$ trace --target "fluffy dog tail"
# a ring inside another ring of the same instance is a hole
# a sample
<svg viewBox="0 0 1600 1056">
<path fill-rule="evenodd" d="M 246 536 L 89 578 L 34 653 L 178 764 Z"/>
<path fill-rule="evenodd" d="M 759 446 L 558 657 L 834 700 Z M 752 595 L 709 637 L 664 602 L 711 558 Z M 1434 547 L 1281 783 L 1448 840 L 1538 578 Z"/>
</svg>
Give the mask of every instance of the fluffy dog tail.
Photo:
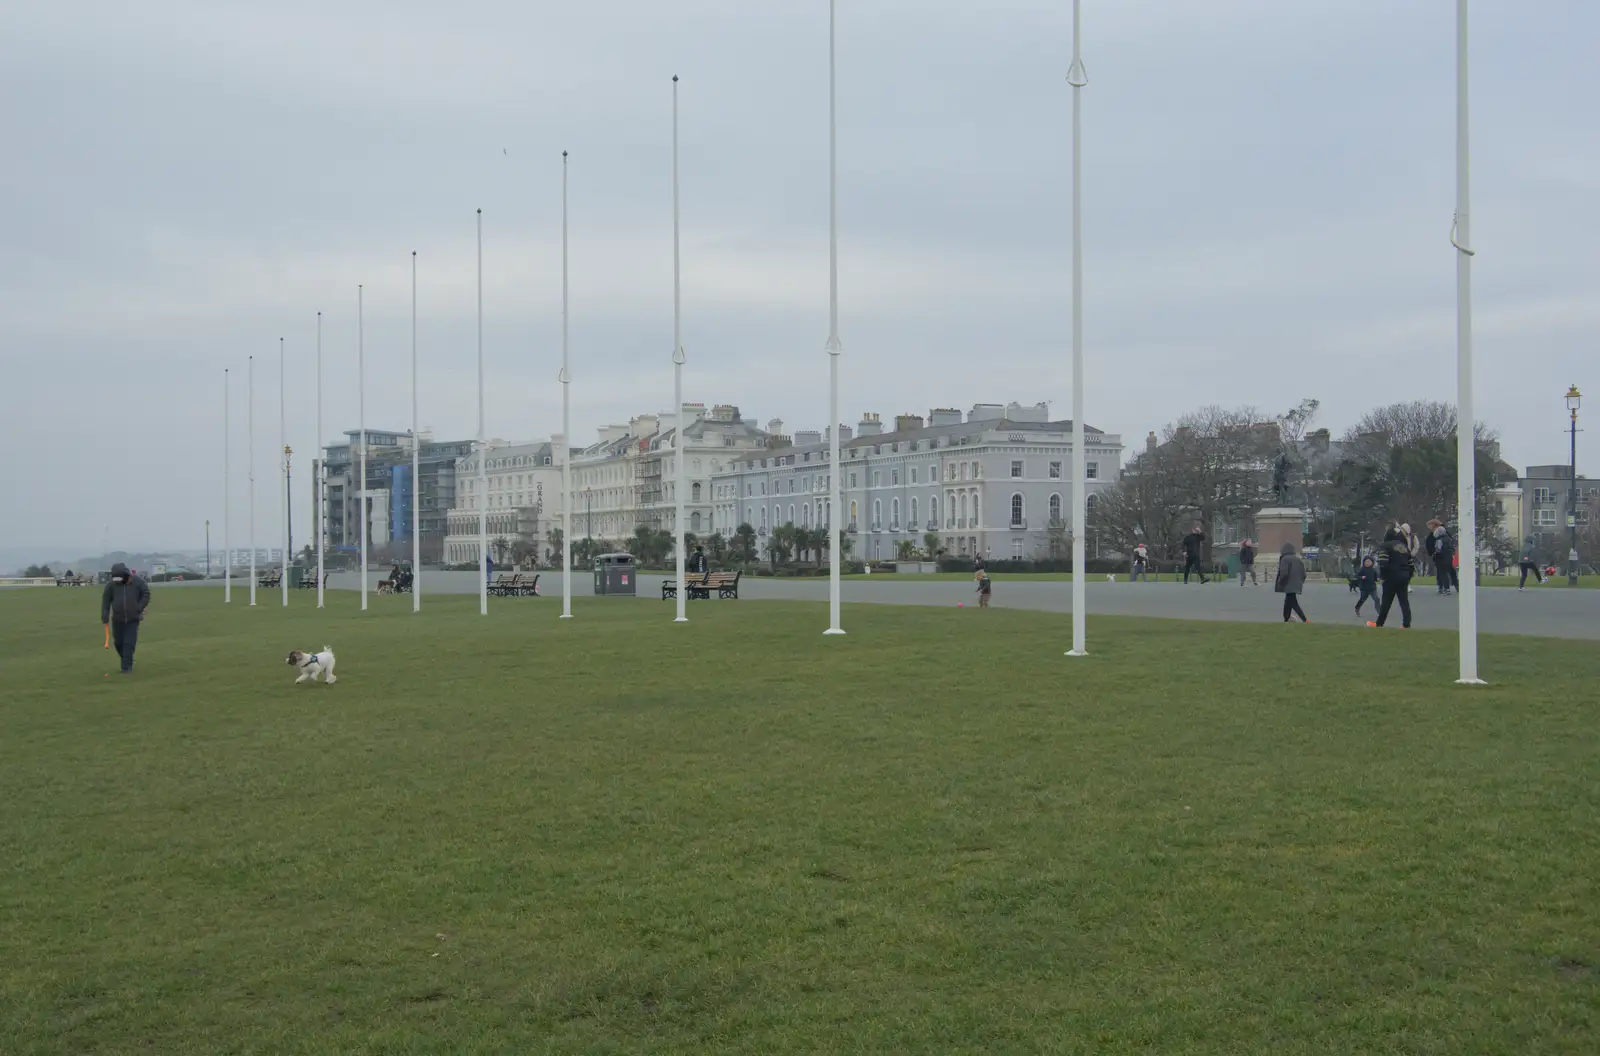
<svg viewBox="0 0 1600 1056">
<path fill-rule="evenodd" d="M 331 646 L 325 645 L 323 651 L 328 653 L 332 652 Z"/>
</svg>

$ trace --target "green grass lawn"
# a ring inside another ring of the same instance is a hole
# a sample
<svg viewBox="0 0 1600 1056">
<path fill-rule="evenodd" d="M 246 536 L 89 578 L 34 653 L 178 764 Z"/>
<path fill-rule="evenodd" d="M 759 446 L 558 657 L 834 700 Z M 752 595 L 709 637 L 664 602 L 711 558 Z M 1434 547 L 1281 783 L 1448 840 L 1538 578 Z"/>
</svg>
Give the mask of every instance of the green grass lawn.
<svg viewBox="0 0 1600 1056">
<path fill-rule="evenodd" d="M 824 605 L 698 602 L 684 626 L 653 600 L 581 599 L 566 622 L 555 599 L 495 599 L 487 621 L 470 598 L 375 599 L 364 616 L 352 594 L 225 609 L 215 588 L 158 588 L 134 676 L 117 677 L 87 591 L 0 591 L 0 846 L 0 1050 L 8 1054 L 456 1053 L 1593 1053 L 1600 1050 L 1600 747 L 1594 643 L 1486 637 L 1480 663 L 1492 686 L 1454 687 L 1454 633 L 1096 618 L 1089 659 L 1064 659 L 1068 619 L 1029 611 L 849 607 L 845 639 L 824 639 Z M 286 651 L 330 644 L 339 652 L 339 684 L 293 686 Z"/>
</svg>

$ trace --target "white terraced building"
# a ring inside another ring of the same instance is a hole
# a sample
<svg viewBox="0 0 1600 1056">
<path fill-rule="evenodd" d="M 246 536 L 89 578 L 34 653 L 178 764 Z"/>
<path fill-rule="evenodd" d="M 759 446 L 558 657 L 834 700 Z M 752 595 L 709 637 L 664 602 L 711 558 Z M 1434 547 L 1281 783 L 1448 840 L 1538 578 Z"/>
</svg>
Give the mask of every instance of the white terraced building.
<svg viewBox="0 0 1600 1056">
<path fill-rule="evenodd" d="M 677 470 L 675 446 L 678 417 L 668 413 L 637 416 L 627 424 L 601 427 L 597 443 L 573 454 L 573 499 L 572 532 L 574 540 L 586 537 L 620 542 L 631 537 L 640 525 L 676 532 Z M 686 425 L 684 454 L 687 469 L 685 515 L 689 531 L 701 536 L 713 531 L 712 479 L 734 459 L 767 449 L 769 434 L 744 421 L 736 406 L 687 403 L 680 409 Z"/>
<path fill-rule="evenodd" d="M 522 444 L 509 444 L 498 439 L 487 442 L 486 491 L 480 495 L 477 473 L 477 453 L 456 460 L 456 506 L 450 510 L 444 548 L 444 560 L 455 565 L 479 560 L 479 505 L 487 508 L 487 537 L 492 547 L 496 539 L 523 540 L 537 545 L 541 554 L 550 548 L 547 540 L 550 530 L 560 526 L 562 492 L 559 461 L 560 436 L 552 440 Z"/>
<path fill-rule="evenodd" d="M 948 554 L 1030 559 L 1047 554 L 1053 533 L 1071 532 L 1071 422 L 1049 420 L 1048 405 L 977 404 L 964 417 L 958 409 L 934 409 L 927 415 L 899 415 L 887 433 L 878 414 L 865 414 L 853 435 L 847 428 L 841 432 L 841 494 L 846 529 L 854 534 L 853 555 L 873 559 L 890 559 L 905 539 L 921 546 L 926 533 L 935 533 Z M 828 504 L 828 445 L 822 432 L 799 432 L 790 445 L 739 455 L 711 479 L 711 529 L 731 537 L 740 523 L 748 523 L 763 537 L 777 526 L 820 527 L 833 521 Z M 1114 485 L 1120 474 L 1123 446 L 1120 436 L 1086 425 L 1087 501 L 1093 506 L 1097 492 Z"/>
</svg>

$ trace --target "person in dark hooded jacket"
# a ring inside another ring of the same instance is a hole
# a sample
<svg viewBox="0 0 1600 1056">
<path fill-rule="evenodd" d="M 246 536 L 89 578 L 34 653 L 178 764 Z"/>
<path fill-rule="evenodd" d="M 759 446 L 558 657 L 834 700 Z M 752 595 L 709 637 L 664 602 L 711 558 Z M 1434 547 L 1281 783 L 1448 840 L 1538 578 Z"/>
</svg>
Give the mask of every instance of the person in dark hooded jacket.
<svg viewBox="0 0 1600 1056">
<path fill-rule="evenodd" d="M 1275 583 L 1276 592 L 1284 594 L 1283 615 L 1284 622 L 1290 622 L 1292 615 L 1298 615 L 1302 623 L 1309 622 L 1298 600 L 1298 596 L 1303 590 L 1306 579 L 1306 569 L 1303 559 L 1298 555 L 1293 542 L 1286 542 L 1282 544 Z"/>
<path fill-rule="evenodd" d="M 113 566 L 111 578 L 104 589 L 102 597 L 102 623 L 110 627 L 114 644 L 121 661 L 121 673 L 131 673 L 140 626 L 150 602 L 150 590 L 145 580 L 131 572 L 125 564 L 119 562 Z"/>
<path fill-rule="evenodd" d="M 1379 579 L 1375 559 L 1369 555 L 1363 559 L 1361 567 L 1358 571 L 1354 581 L 1355 585 L 1359 590 L 1359 596 L 1355 606 L 1355 612 L 1359 616 L 1364 603 L 1371 599 L 1376 610 L 1379 604 L 1378 593 Z"/>
<path fill-rule="evenodd" d="M 1401 610 L 1404 628 L 1410 628 L 1412 615 L 1408 591 L 1414 568 L 1412 555 L 1407 542 L 1398 531 L 1391 529 L 1386 533 L 1378 555 L 1378 563 L 1381 586 L 1381 600 L 1376 621 L 1369 621 L 1369 626 L 1383 627 L 1392 604 L 1398 599 Z"/>
</svg>

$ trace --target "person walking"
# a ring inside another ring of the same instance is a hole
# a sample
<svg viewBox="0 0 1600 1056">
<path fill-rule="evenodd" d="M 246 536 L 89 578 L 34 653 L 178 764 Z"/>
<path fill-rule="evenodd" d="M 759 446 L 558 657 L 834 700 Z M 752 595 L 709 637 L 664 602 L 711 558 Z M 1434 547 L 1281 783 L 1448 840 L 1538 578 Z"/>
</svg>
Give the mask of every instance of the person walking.
<svg viewBox="0 0 1600 1056">
<path fill-rule="evenodd" d="M 1408 590 L 1414 567 L 1410 548 L 1397 530 L 1391 529 L 1386 534 L 1378 555 L 1379 576 L 1381 584 L 1381 598 L 1376 621 L 1368 621 L 1368 627 L 1384 627 L 1392 604 L 1398 600 L 1401 611 L 1403 628 L 1410 628 L 1412 616 Z"/>
<path fill-rule="evenodd" d="M 1431 519 L 1428 523 L 1429 534 L 1426 544 L 1429 557 L 1434 566 L 1438 592 L 1440 596 L 1448 596 L 1460 587 L 1455 564 L 1456 542 L 1440 519 Z"/>
<path fill-rule="evenodd" d="M 1524 590 L 1528 573 L 1533 572 L 1537 584 L 1542 584 L 1545 579 L 1535 560 L 1536 543 L 1533 535 L 1528 535 L 1524 540 L 1519 562 L 1520 568 L 1519 590 Z"/>
<path fill-rule="evenodd" d="M 113 566 L 111 578 L 103 592 L 101 604 L 102 624 L 109 626 L 114 645 L 121 661 L 120 673 L 125 674 L 132 672 L 139 628 L 150 602 L 150 590 L 145 580 L 131 572 L 127 565 L 119 562 Z"/>
<path fill-rule="evenodd" d="M 992 582 L 986 571 L 980 570 L 977 574 L 977 592 L 979 596 L 979 606 L 983 609 L 988 609 L 990 600 Z"/>
<path fill-rule="evenodd" d="M 1206 538 L 1201 522 L 1195 522 L 1192 531 L 1182 539 L 1182 546 L 1185 556 L 1185 563 L 1183 575 L 1183 583 L 1188 584 L 1191 571 L 1198 573 L 1202 585 L 1209 582 L 1201 564 L 1202 547 Z"/>
<path fill-rule="evenodd" d="M 1292 615 L 1298 615 L 1302 623 L 1309 622 L 1297 597 L 1303 590 L 1306 578 L 1306 568 L 1303 560 L 1297 553 L 1294 544 L 1286 541 L 1282 544 L 1275 582 L 1275 591 L 1284 595 L 1283 612 L 1283 622 L 1290 622 Z"/>
<path fill-rule="evenodd" d="M 1359 596 L 1355 606 L 1355 612 L 1359 617 L 1364 603 L 1371 599 L 1375 610 L 1379 607 L 1378 590 L 1378 572 L 1374 558 L 1369 555 L 1364 558 L 1355 578 L 1354 582 L 1359 591 Z"/>
<path fill-rule="evenodd" d="M 694 574 L 704 574 L 708 572 L 708 563 L 702 546 L 696 546 L 694 553 L 689 559 L 687 571 Z"/>
<path fill-rule="evenodd" d="M 1239 560 L 1239 575 L 1241 588 L 1245 583 L 1245 578 L 1248 574 L 1252 585 L 1259 585 L 1254 567 L 1257 545 L 1247 538 L 1240 543 Z"/>
<path fill-rule="evenodd" d="M 1148 572 L 1149 558 L 1147 546 L 1142 541 L 1134 549 L 1132 557 L 1132 569 L 1130 582 L 1138 582 L 1142 576 L 1145 582 L 1149 582 Z"/>
</svg>

